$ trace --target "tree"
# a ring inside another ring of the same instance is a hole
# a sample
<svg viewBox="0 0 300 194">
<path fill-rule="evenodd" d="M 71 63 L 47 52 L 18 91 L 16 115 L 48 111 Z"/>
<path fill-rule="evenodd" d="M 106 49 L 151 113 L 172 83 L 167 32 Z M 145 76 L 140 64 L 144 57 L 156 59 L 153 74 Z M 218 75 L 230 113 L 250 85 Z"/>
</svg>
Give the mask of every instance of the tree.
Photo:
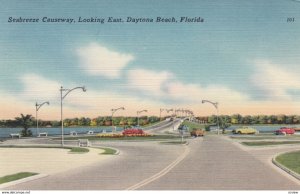
<svg viewBox="0 0 300 194">
<path fill-rule="evenodd" d="M 137 119 L 133 117 L 129 117 L 128 120 L 128 124 L 129 126 L 133 126 L 137 125 Z"/>
<path fill-rule="evenodd" d="M 69 127 L 71 124 L 71 120 L 69 119 L 64 119 L 63 125 L 66 127 Z"/>
<path fill-rule="evenodd" d="M 159 121 L 161 119 L 159 117 L 151 116 L 148 118 L 149 123 L 154 123 Z"/>
<path fill-rule="evenodd" d="M 218 121 L 219 121 L 219 125 L 222 130 L 223 135 L 225 133 L 225 129 L 231 126 L 230 121 L 231 123 L 231 119 L 227 118 L 229 117 L 221 116 Z"/>
<path fill-rule="evenodd" d="M 266 124 L 267 123 L 267 119 L 268 119 L 266 115 L 259 115 L 259 124 Z"/>
<path fill-rule="evenodd" d="M 252 119 L 251 124 L 258 124 L 259 122 L 259 116 L 252 116 Z"/>
<path fill-rule="evenodd" d="M 245 115 L 247 116 L 244 116 L 242 120 L 243 120 L 243 124 L 251 124 L 252 123 L 252 119 L 250 115 Z"/>
<path fill-rule="evenodd" d="M 300 120 L 300 116 L 296 115 L 295 114 L 293 121 L 294 124 L 299 124 Z"/>
<path fill-rule="evenodd" d="M 96 120 L 97 126 L 104 126 L 104 122 L 105 122 L 103 117 L 97 117 Z"/>
<path fill-rule="evenodd" d="M 28 115 L 27 113 L 27 115 L 21 114 L 21 117 L 16 117 L 15 119 L 23 128 L 23 130 L 21 132 L 22 136 L 26 137 L 31 136 L 32 136 L 32 133 L 30 129 L 29 131 L 29 127 L 33 124 L 33 119 L 32 115 Z"/>
<path fill-rule="evenodd" d="M 215 115 L 213 115 L 208 118 L 208 123 L 214 124 L 212 123 L 217 123 L 217 116 Z"/>
<path fill-rule="evenodd" d="M 234 114 L 236 115 L 232 115 L 231 118 L 231 123 L 234 124 L 240 124 L 242 119 L 242 116 L 239 114 Z"/>
<path fill-rule="evenodd" d="M 80 126 L 85 126 L 87 124 L 86 119 L 85 117 L 82 117 L 78 119 L 77 125 Z"/>
<path fill-rule="evenodd" d="M 271 116 L 267 116 L 267 124 L 277 124 L 277 117 L 274 115 L 269 115 Z"/>
<path fill-rule="evenodd" d="M 51 121 L 51 126 L 53 127 L 57 127 L 61 125 L 61 122 L 57 121 Z"/>
<path fill-rule="evenodd" d="M 282 114 L 281 115 L 277 115 L 277 120 L 278 124 L 282 124 L 286 123 L 286 116 Z"/>
<path fill-rule="evenodd" d="M 95 118 L 91 120 L 90 125 L 91 126 L 97 126 L 97 119 Z"/>
<path fill-rule="evenodd" d="M 71 118 L 70 125 L 71 126 L 77 126 L 78 124 L 78 118 L 73 118 L 72 120 Z"/>
</svg>

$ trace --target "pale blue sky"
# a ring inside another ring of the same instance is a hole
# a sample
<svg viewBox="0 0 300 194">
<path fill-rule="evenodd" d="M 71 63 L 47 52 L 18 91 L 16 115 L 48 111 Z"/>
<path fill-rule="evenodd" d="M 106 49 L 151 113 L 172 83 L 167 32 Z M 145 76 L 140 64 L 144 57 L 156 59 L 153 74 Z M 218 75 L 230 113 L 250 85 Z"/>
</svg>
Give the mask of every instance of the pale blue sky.
<svg viewBox="0 0 300 194">
<path fill-rule="evenodd" d="M 185 1 L 167 0 L 161 1 L 157 0 L 79 1 L 50 1 L 1 1 L 0 16 L 1 29 L 0 34 L 0 92 L 4 98 L 16 97 L 24 98 L 20 103 L 26 107 L 38 100 L 52 99 L 51 95 L 38 95 L 46 92 L 30 89 L 30 77 L 38 77 L 31 82 L 38 81 L 44 89 L 43 81 L 55 82 L 66 87 L 85 85 L 94 95 L 92 100 L 101 111 L 102 104 L 96 98 L 110 95 L 115 96 L 116 104 L 121 104 L 123 97 L 127 99 L 133 96 L 132 103 L 137 104 L 143 100 L 146 106 L 188 107 L 201 114 L 206 113 L 198 109 L 202 98 L 209 98 L 224 104 L 224 113 L 232 114 L 238 112 L 255 114 L 272 112 L 274 103 L 293 102 L 286 107 L 295 107 L 300 99 L 300 68 L 299 64 L 300 54 L 300 3 L 292 0 L 254 0 L 250 1 L 228 0 L 193 0 Z M 72 24 L 56 23 L 8 23 L 8 17 L 37 18 L 49 17 L 58 18 L 73 18 L 77 21 L 78 17 L 91 17 L 106 18 L 111 16 L 116 18 L 139 17 L 155 18 L 160 17 L 204 17 L 204 23 L 126 23 L 106 24 L 90 23 L 81 24 L 77 22 Z M 83 51 L 81 56 L 79 52 L 87 48 L 99 51 L 104 50 L 131 58 L 118 69 L 118 75 L 110 77 L 101 72 L 92 74 L 91 68 L 103 69 L 101 58 L 95 59 L 100 64 L 96 67 L 85 64 L 93 57 Z M 263 103 L 267 106 L 260 110 L 255 109 L 250 111 L 248 105 L 259 107 Z M 136 74 L 150 76 L 145 78 L 135 78 Z M 152 80 L 152 73 L 157 74 L 159 78 Z M 287 22 L 288 17 L 294 18 L 295 22 Z M 94 112 L 96 108 L 90 110 L 87 106 L 86 112 Z M 144 86 L 147 81 L 155 86 Z M 238 102 L 232 110 L 229 106 Z M 144 85 L 136 85 L 140 80 Z M 289 113 L 298 113 L 296 109 Z M 21 111 L 15 110 L 15 115 Z M 53 102 L 54 109 L 57 102 Z M 280 113 L 279 109 L 273 113 Z M 290 110 L 283 110 L 285 114 Z M 154 111 L 149 113 L 158 114 Z M 3 112 L 0 116 L 5 117 Z"/>
</svg>

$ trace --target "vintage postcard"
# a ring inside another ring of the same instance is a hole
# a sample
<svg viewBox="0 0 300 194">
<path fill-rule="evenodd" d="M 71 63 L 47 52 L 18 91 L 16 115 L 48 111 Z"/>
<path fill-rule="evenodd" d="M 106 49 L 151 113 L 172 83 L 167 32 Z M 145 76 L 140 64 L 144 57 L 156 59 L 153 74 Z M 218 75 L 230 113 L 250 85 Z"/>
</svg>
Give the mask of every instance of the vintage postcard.
<svg viewBox="0 0 300 194">
<path fill-rule="evenodd" d="M 81 191 L 85 190 L 102 191 L 148 190 L 167 191 L 282 191 L 286 193 L 298 193 L 300 187 L 300 0 L 294 0 L 145 0 L 88 0 L 84 1 L 66 0 L 48 0 L 44 1 L 30 0 L 1 0 L 0 20 L 0 190 L 4 193 L 46 191 Z"/>
</svg>

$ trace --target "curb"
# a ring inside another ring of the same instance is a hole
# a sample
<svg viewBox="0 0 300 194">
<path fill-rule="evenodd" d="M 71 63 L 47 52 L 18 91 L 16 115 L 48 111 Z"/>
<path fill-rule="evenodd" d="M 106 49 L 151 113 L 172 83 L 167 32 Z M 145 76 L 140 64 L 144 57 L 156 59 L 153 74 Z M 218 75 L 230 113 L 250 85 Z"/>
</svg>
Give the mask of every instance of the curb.
<svg viewBox="0 0 300 194">
<path fill-rule="evenodd" d="M 278 154 L 272 158 L 272 163 L 281 169 L 297 179 L 300 180 L 300 175 L 297 173 L 289 169 L 278 162 L 277 162 L 275 158 L 280 155 L 286 153 L 293 153 L 291 152 L 286 152 Z M 293 152 L 295 152 L 294 150 Z"/>
<path fill-rule="evenodd" d="M 99 147 L 95 146 L 91 148 L 101 148 L 99 149 L 104 148 L 109 148 L 117 151 L 115 152 L 117 153 L 111 154 L 109 155 L 119 155 L 120 154 L 120 150 L 112 147 L 100 146 Z"/>
<path fill-rule="evenodd" d="M 25 178 L 14 181 L 9 182 L 1 184 L 0 185 L 0 189 L 3 189 L 7 187 L 13 186 L 18 184 L 27 182 L 42 178 L 49 176 L 48 174 L 37 174 L 39 175 L 32 176 Z"/>
<path fill-rule="evenodd" d="M 120 154 L 120 150 L 119 149 L 111 148 L 112 149 L 116 150 L 116 153 L 112 155 L 119 155 Z"/>
</svg>

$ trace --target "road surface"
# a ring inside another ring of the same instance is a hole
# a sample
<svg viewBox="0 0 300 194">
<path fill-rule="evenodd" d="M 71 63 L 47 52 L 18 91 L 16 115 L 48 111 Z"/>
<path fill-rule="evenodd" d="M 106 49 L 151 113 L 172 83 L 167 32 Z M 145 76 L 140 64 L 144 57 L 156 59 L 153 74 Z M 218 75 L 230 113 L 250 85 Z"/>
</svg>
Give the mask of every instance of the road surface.
<svg viewBox="0 0 300 194">
<path fill-rule="evenodd" d="M 249 153 L 241 149 L 230 141 L 217 136 L 206 136 L 203 141 L 192 141 L 189 146 L 191 150 L 190 154 L 179 164 L 166 175 L 138 189 L 144 190 L 152 189 L 167 190 L 236 190 L 299 190 L 300 188 L 299 181 L 295 182 L 291 180 L 277 171 L 269 165 L 264 163 Z"/>
<path fill-rule="evenodd" d="M 202 138 L 189 139 L 189 145 L 175 145 L 163 144 L 156 142 L 107 142 L 98 144 L 119 148 L 121 154 L 117 156 L 105 163 L 100 165 L 96 163 L 79 169 L 57 174 L 40 179 L 13 186 L 6 189 L 39 190 L 123 190 L 129 189 L 144 190 L 300 190 L 299 180 L 295 181 L 274 168 L 271 164 L 263 161 L 260 156 L 255 156 L 255 152 L 246 151 L 228 139 L 215 135 L 209 135 Z"/>
</svg>

